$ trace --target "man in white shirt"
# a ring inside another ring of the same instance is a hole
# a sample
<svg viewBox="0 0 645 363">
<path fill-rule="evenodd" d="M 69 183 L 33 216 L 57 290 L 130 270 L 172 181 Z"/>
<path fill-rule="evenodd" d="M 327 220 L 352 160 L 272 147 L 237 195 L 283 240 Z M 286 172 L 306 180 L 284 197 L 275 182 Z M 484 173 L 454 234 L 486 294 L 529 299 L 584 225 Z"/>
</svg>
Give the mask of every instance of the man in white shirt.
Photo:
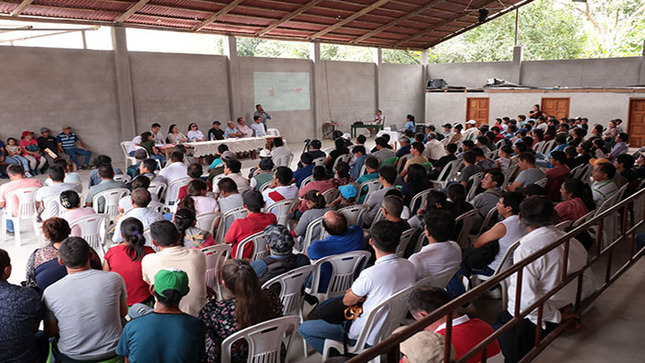
<svg viewBox="0 0 645 363">
<path fill-rule="evenodd" d="M 298 189 L 296 185 L 292 185 L 291 182 L 293 179 L 293 173 L 291 169 L 285 166 L 281 166 L 276 169 L 273 176 L 273 180 L 268 189 L 267 189 L 262 193 L 265 203 L 265 210 L 270 210 L 270 207 L 277 202 L 287 199 L 298 198 Z"/>
<path fill-rule="evenodd" d="M 79 193 L 83 192 L 82 191 L 82 185 L 73 183 L 67 183 L 63 182 L 65 177 L 65 172 L 62 166 L 58 165 L 53 165 L 48 168 L 47 173 L 52 182 L 48 185 L 41 188 L 36 192 L 35 200 L 38 202 L 43 202 L 45 198 L 54 197 L 58 197 L 60 193 L 66 190 L 73 190 Z"/>
<path fill-rule="evenodd" d="M 248 137 L 252 137 L 254 136 L 254 132 L 253 131 L 250 127 L 246 125 L 244 117 L 238 117 L 237 122 L 238 123 L 237 128 L 238 132 L 240 133 L 242 138 Z"/>
<path fill-rule="evenodd" d="M 373 309 L 396 293 L 415 285 L 415 275 L 414 266 L 407 260 L 396 256 L 395 252 L 399 242 L 401 234 L 400 230 L 394 227 L 394 223 L 389 221 L 378 221 L 372 229 L 370 243 L 374 248 L 376 260 L 375 265 L 362 271 L 342 299 L 344 306 L 352 306 L 362 302 L 363 313 L 352 323 L 348 335 L 350 344 L 354 344 L 359 335 L 365 327 L 367 319 Z M 300 335 L 318 352 L 323 352 L 325 338 L 343 342 L 344 330 L 342 324 L 332 324 L 322 320 L 310 320 L 304 322 L 299 328 Z M 384 323 L 388 316 L 383 314 L 376 319 L 365 343 L 372 346 L 378 342 L 377 338 Z"/>
<path fill-rule="evenodd" d="M 591 186 L 593 200 L 597 207 L 599 207 L 610 197 L 617 192 L 618 188 L 614 180 L 616 172 L 615 166 L 610 163 L 596 162 L 592 171 L 592 176 L 594 180 Z"/>
<path fill-rule="evenodd" d="M 134 156 L 135 151 L 137 150 L 137 146 L 141 143 L 141 135 L 136 135 L 131 141 L 128 147 L 128 153 L 130 156 Z"/>
<path fill-rule="evenodd" d="M 432 161 L 433 160 L 435 161 L 446 155 L 445 147 L 444 144 L 436 139 L 436 133 L 431 131 L 428 135 L 428 139 L 425 145 L 425 149 L 423 153 L 423 156 Z"/>
<path fill-rule="evenodd" d="M 287 155 L 293 155 L 293 153 L 290 149 L 285 146 L 284 147 L 284 142 L 281 138 L 277 138 L 272 141 L 273 145 L 273 147 L 271 151 L 271 156 L 274 163 L 276 162 L 277 158 Z"/>
<path fill-rule="evenodd" d="M 256 137 L 262 137 L 267 135 L 265 127 L 261 120 L 261 116 L 254 116 L 253 119 L 253 123 L 249 127 L 253 130 Z"/>
<path fill-rule="evenodd" d="M 428 239 L 429 244 L 425 246 L 418 252 L 410 256 L 409 260 L 415 267 L 417 281 L 429 276 L 436 276 L 451 270 L 456 270 L 460 265 L 462 258 L 460 246 L 455 242 L 449 239 L 454 232 L 455 226 L 454 216 L 447 211 L 437 210 L 425 214 L 425 234 Z"/>
<path fill-rule="evenodd" d="M 241 168 L 241 163 L 235 159 L 223 158 L 224 168 L 224 175 L 229 178 L 233 180 L 237 186 L 238 191 L 241 193 L 251 188 L 248 180 L 240 174 Z M 213 185 L 213 191 L 215 194 L 219 194 L 220 190 L 217 183 L 217 185 Z"/>
<path fill-rule="evenodd" d="M 112 238 L 113 242 L 118 243 L 123 242 L 123 238 L 120 231 L 122 223 L 122 221 L 128 218 L 135 218 L 141 221 L 145 229 L 149 227 L 153 223 L 164 219 L 160 213 L 147 208 L 152 199 L 149 191 L 143 188 L 139 188 L 132 191 L 131 198 L 133 208 L 126 212 L 119 220 L 116 225 L 113 237 Z"/>
<path fill-rule="evenodd" d="M 153 136 L 153 140 L 155 143 L 155 145 L 165 145 L 166 143 L 165 137 L 160 130 L 162 126 L 158 123 L 153 123 L 151 126 L 151 132 Z"/>
<path fill-rule="evenodd" d="M 587 263 L 587 252 L 577 240 L 572 238 L 569 243 L 567 266 L 564 265 L 565 242 L 527 265 L 522 271 L 520 310 L 522 312 L 560 284 L 565 267 L 568 275 L 578 271 Z M 520 220 L 526 225 L 528 233 L 521 239 L 512 259 L 516 263 L 543 249 L 564 236 L 565 232 L 558 230 L 553 224 L 556 219 L 553 203 L 546 196 L 533 196 L 524 200 L 520 205 Z M 536 308 L 521 322 L 499 338 L 500 345 L 507 361 L 517 362 L 534 347 L 538 312 Z M 546 337 L 560 322 L 576 317 L 564 307 L 575 302 L 577 284 L 569 284 L 544 303 L 542 313 L 542 337 Z M 517 279 L 517 273 L 509 277 L 508 292 L 508 303 L 505 311 L 499 314 L 496 322 L 501 325 L 512 319 L 515 314 Z M 593 290 L 593 276 L 585 273 L 582 298 Z"/>
<path fill-rule="evenodd" d="M 181 152 L 173 151 L 170 155 L 170 163 L 160 171 L 159 176 L 163 177 L 166 181 L 169 184 L 176 180 L 188 177 L 187 172 L 187 166 L 183 163 L 184 156 Z"/>
<path fill-rule="evenodd" d="M 236 183 L 230 178 L 226 177 L 218 180 L 217 186 L 220 192 L 220 196 L 218 199 L 218 203 L 220 208 L 220 212 L 224 214 L 229 211 L 236 208 L 243 207 L 243 200 L 242 196 L 238 191 Z"/>
</svg>

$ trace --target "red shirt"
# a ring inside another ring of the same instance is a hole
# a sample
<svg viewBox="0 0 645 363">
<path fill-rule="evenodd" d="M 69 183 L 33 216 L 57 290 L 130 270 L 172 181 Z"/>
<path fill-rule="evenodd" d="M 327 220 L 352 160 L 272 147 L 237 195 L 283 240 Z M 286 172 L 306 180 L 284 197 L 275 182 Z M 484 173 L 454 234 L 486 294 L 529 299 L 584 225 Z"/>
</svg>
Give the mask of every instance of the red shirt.
<svg viewBox="0 0 645 363">
<path fill-rule="evenodd" d="M 470 319 L 466 315 L 453 319 L 451 343 L 456 352 L 456 359 L 458 360 L 478 344 L 494 332 L 491 326 L 479 319 Z M 498 343 L 495 339 L 487 348 L 487 359 L 499 354 L 501 351 Z M 479 353 L 467 362 L 472 363 L 481 362 L 481 353 Z M 445 328 L 434 331 L 437 333 L 445 336 Z"/>
<path fill-rule="evenodd" d="M 561 200 L 561 195 L 560 190 L 562 185 L 566 180 L 570 178 L 570 170 L 568 166 L 564 165 L 558 165 L 545 171 L 545 175 L 547 179 L 547 184 L 546 182 L 545 188 L 547 195 L 552 201 L 557 202 Z"/>
<path fill-rule="evenodd" d="M 226 243 L 233 245 L 232 250 L 232 256 L 236 256 L 237 246 L 242 240 L 256 233 L 263 231 L 266 226 L 277 223 L 277 219 L 275 215 L 271 213 L 250 213 L 248 216 L 242 219 L 236 219 L 232 224 L 225 236 Z M 244 248 L 243 259 L 250 259 L 252 254 L 253 249 L 252 244 L 249 244 Z"/>
<path fill-rule="evenodd" d="M 149 291 L 149 287 L 142 277 L 142 273 L 141 260 L 136 261 L 132 261 L 126 250 L 126 245 L 119 244 L 109 249 L 104 258 L 109 264 L 111 271 L 118 273 L 124 279 L 127 293 L 127 305 L 130 306 L 136 303 L 141 303 L 151 296 Z M 145 246 L 144 251 L 145 255 L 156 252 L 151 247 Z"/>
</svg>

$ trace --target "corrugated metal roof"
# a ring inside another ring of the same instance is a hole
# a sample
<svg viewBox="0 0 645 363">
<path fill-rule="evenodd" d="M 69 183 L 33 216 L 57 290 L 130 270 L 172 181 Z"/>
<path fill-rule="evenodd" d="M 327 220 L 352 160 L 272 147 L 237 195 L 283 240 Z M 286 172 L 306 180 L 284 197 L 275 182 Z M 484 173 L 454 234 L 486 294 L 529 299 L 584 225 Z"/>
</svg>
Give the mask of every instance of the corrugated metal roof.
<svg viewBox="0 0 645 363">
<path fill-rule="evenodd" d="M 45 18 L 55 19 L 49 21 L 72 22 L 103 25 L 119 21 L 124 26 L 146 27 L 269 38 L 327 42 L 404 49 L 422 49 L 430 47 L 470 29 L 478 25 L 478 10 L 485 7 L 490 10 L 488 20 L 500 16 L 533 0 L 341 0 L 109 0 L 0 0 L 0 19 L 16 19 L 33 20 Z"/>
</svg>

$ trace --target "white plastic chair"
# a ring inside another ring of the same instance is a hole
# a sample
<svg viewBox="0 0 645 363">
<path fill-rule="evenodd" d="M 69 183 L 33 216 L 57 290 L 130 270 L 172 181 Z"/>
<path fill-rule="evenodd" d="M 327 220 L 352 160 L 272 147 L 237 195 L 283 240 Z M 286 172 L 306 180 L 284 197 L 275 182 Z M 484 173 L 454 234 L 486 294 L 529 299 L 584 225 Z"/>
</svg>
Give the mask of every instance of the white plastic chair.
<svg viewBox="0 0 645 363">
<path fill-rule="evenodd" d="M 378 178 L 374 178 L 376 179 L 369 180 L 360 184 L 357 189 L 358 189 L 358 192 L 356 200 L 359 201 L 362 195 L 365 195 L 364 203 L 365 202 L 370 194 L 382 188 L 382 186 Z M 364 187 L 368 188 L 367 192 L 363 192 Z"/>
<path fill-rule="evenodd" d="M 149 227 L 144 229 L 144 233 L 143 234 L 146 241 L 144 245 L 153 248 L 157 253 L 159 250 L 159 248 L 153 244 L 153 240 L 151 234 L 150 228 Z"/>
<path fill-rule="evenodd" d="M 273 160 L 275 167 L 283 166 L 290 167 L 292 161 L 294 156 L 293 154 L 289 154 L 287 155 L 283 155 L 278 157 Z"/>
<path fill-rule="evenodd" d="M 300 185 L 300 188 L 302 188 L 309 183 L 314 181 L 313 175 L 304 179 Z"/>
<path fill-rule="evenodd" d="M 266 131 L 267 135 L 272 136 L 280 136 L 280 131 L 278 129 L 274 128 L 268 128 Z"/>
<path fill-rule="evenodd" d="M 322 221 L 323 217 L 320 217 L 310 222 L 306 229 L 305 233 L 302 239 L 299 252 L 304 253 L 314 240 L 320 240 L 323 233 L 324 229 L 322 225 Z"/>
<path fill-rule="evenodd" d="M 277 219 L 277 223 L 288 227 L 289 216 L 293 213 L 299 202 L 299 200 L 295 198 L 291 199 L 285 199 L 280 201 L 273 204 L 268 208 L 268 212 L 273 213 Z"/>
<path fill-rule="evenodd" d="M 153 201 L 148 204 L 147 208 L 161 214 L 163 214 L 165 207 L 162 203 L 156 202 Z"/>
<path fill-rule="evenodd" d="M 177 202 L 179 191 L 180 188 L 184 186 L 189 184 L 192 178 L 187 177 L 179 179 L 173 181 L 167 185 L 166 192 L 164 200 L 164 205 L 168 207 L 172 210 L 176 209 L 175 205 Z"/>
<path fill-rule="evenodd" d="M 472 201 L 477 194 L 476 193 L 477 190 L 485 174 L 484 172 L 478 172 L 469 177 L 468 182 L 470 186 L 466 196 L 466 201 L 470 202 L 471 201 Z"/>
<path fill-rule="evenodd" d="M 215 234 L 216 228 L 221 222 L 222 218 L 222 213 L 218 212 L 213 212 L 209 213 L 206 213 L 196 216 L 196 227 L 208 232 L 212 235 Z"/>
<path fill-rule="evenodd" d="M 460 168 L 463 164 L 461 160 L 457 159 L 450 162 L 445 166 L 442 169 L 437 179 L 438 180 L 431 180 L 431 183 L 436 187 L 443 189 L 447 187 L 448 182 L 453 180 L 457 174 L 459 172 Z"/>
<path fill-rule="evenodd" d="M 341 154 L 343 155 L 339 155 L 334 162 L 332 171 L 333 170 L 335 170 L 339 162 L 343 161 L 348 163 L 350 162 L 352 158 L 352 154 Z"/>
<path fill-rule="evenodd" d="M 209 287 L 215 291 L 219 300 L 223 299 L 222 288 L 219 277 L 219 270 L 222 263 L 231 256 L 231 246 L 227 244 L 219 244 L 214 246 L 206 247 L 200 250 L 205 254 L 206 265 L 205 282 L 207 287 Z"/>
<path fill-rule="evenodd" d="M 338 210 L 338 212 L 344 215 L 347 221 L 348 226 L 355 225 L 362 225 L 362 217 L 365 212 L 367 208 L 365 205 L 358 204 L 344 207 Z"/>
<path fill-rule="evenodd" d="M 303 305 L 304 299 L 303 286 L 313 272 L 315 266 L 311 265 L 307 265 L 292 270 L 275 277 L 265 283 L 262 287 L 267 289 L 273 285 L 278 284 L 280 285 L 280 297 L 283 307 L 283 315 L 285 316 L 294 315 L 299 317 L 301 322 L 304 320 L 303 311 Z"/>
<path fill-rule="evenodd" d="M 519 170 L 520 169 L 518 164 L 514 164 L 510 166 L 503 172 L 504 176 L 504 185 L 508 185 L 513 178 L 515 177 Z"/>
<path fill-rule="evenodd" d="M 128 167 L 137 163 L 136 158 L 133 157 L 129 155 L 128 150 L 130 146 L 131 142 L 132 141 L 123 141 L 120 143 L 123 153 L 124 153 L 125 163 L 125 169 L 127 170 Z"/>
<path fill-rule="evenodd" d="M 127 183 L 131 181 L 131 177 L 129 175 L 125 174 L 115 174 L 113 178 L 116 181 L 120 181 L 124 183 Z"/>
<path fill-rule="evenodd" d="M 243 259 L 244 249 L 248 244 L 252 244 L 253 246 L 251 257 L 248 261 L 253 261 L 262 259 L 268 256 L 269 252 L 267 248 L 266 235 L 265 237 L 264 231 L 261 231 L 243 239 L 237 246 L 236 254 L 235 259 Z"/>
<path fill-rule="evenodd" d="M 61 205 L 59 196 L 52 196 L 43 199 L 43 203 L 44 209 L 41 214 L 41 218 L 43 221 L 50 218 L 59 216 L 65 212 L 65 208 Z"/>
<path fill-rule="evenodd" d="M 485 217 L 481 225 L 477 235 L 478 236 L 482 234 L 486 231 L 493 220 L 497 220 L 498 212 L 496 207 L 490 210 Z"/>
<path fill-rule="evenodd" d="M 404 169 L 405 165 L 409 159 L 410 159 L 414 156 L 411 154 L 407 154 L 398 159 L 397 166 L 396 165 L 397 174 L 400 174 L 403 169 Z"/>
<path fill-rule="evenodd" d="M 399 245 L 397 246 L 396 253 L 397 256 L 403 258 L 405 254 L 407 248 L 414 234 L 417 230 L 416 228 L 411 228 L 402 233 L 402 234 L 400 238 Z"/>
<path fill-rule="evenodd" d="M 545 143 L 545 141 L 539 141 L 539 142 L 533 145 L 532 147 L 534 151 L 539 152 L 543 147 Z"/>
<path fill-rule="evenodd" d="M 574 222 L 570 220 L 566 220 L 559 223 L 555 226 L 556 228 L 562 231 L 567 231 L 571 226 L 573 223 Z"/>
<path fill-rule="evenodd" d="M 477 218 L 479 218 L 479 213 L 477 209 L 473 209 L 459 216 L 455 220 L 455 225 L 461 221 L 462 223 L 460 231 L 458 237 L 456 241 L 462 249 L 466 248 L 470 246 L 470 232 Z"/>
<path fill-rule="evenodd" d="M 300 322 L 299 318 L 295 316 L 287 316 L 274 319 L 246 328 L 231 335 L 222 342 L 221 349 L 221 362 L 231 362 L 231 348 L 238 340 L 245 340 L 248 344 L 248 355 L 247 362 L 262 363 L 279 363 L 281 360 L 281 351 L 283 344 L 288 352 L 294 333 L 296 332 Z"/>
<path fill-rule="evenodd" d="M 153 201 L 163 202 L 164 201 L 165 193 L 167 188 L 167 184 L 165 183 L 160 182 L 156 181 L 151 181 L 148 190 L 151 194 Z"/>
<path fill-rule="evenodd" d="M 315 261 L 314 265 L 315 267 L 311 285 L 310 294 L 315 295 L 319 301 L 324 301 L 331 297 L 342 296 L 349 289 L 357 276 L 364 269 L 367 262 L 371 255 L 369 251 L 353 251 L 342 254 L 328 256 Z M 323 292 L 319 292 L 321 280 L 321 267 L 325 264 L 331 265 L 331 269 L 327 291 Z"/>
<path fill-rule="evenodd" d="M 238 207 L 227 212 L 223 214 L 222 219 L 222 223 L 219 225 L 216 236 L 216 243 L 223 243 L 225 235 L 235 219 L 240 219 L 244 218 L 248 215 L 248 211 L 242 207 Z"/>
<path fill-rule="evenodd" d="M 272 182 L 271 181 L 267 181 L 259 187 L 258 191 L 261 193 L 262 193 L 269 188 Z"/>
<path fill-rule="evenodd" d="M 110 223 L 114 222 L 118 214 L 118 204 L 119 200 L 124 197 L 130 195 L 130 191 L 126 188 L 116 188 L 103 191 L 96 194 L 92 199 L 92 207 L 97 213 L 101 213 L 107 215 L 109 219 L 108 222 Z M 103 208 L 103 212 L 99 211 L 99 199 L 103 199 L 104 203 Z"/>
<path fill-rule="evenodd" d="M 5 196 L 5 200 L 16 198 L 18 202 L 17 210 L 13 210 L 16 214 L 15 216 L 11 213 L 7 213 L 7 210 L 0 211 L 0 241 L 5 241 L 7 236 L 6 224 L 9 219 L 13 222 L 15 234 L 15 240 L 16 246 L 21 246 L 21 221 L 31 219 L 35 235 L 39 236 L 39 230 L 37 220 L 37 204 L 35 200 L 35 195 L 40 188 L 34 187 L 32 188 L 24 188 L 13 191 L 9 193 Z"/>
<path fill-rule="evenodd" d="M 315 158 L 313 161 L 313 165 L 316 166 L 323 166 L 325 165 L 326 157 L 318 157 L 320 158 Z"/>
<path fill-rule="evenodd" d="M 322 195 L 325 199 L 325 203 L 329 204 L 335 200 L 340 195 L 340 191 L 336 188 L 331 188 L 322 193 Z"/>
<path fill-rule="evenodd" d="M 436 288 L 445 289 L 451 279 L 460 268 L 459 265 L 452 268 L 442 272 L 438 274 L 434 274 L 430 276 L 423 278 L 416 282 L 415 287 L 420 287 L 425 285 L 425 286 L 429 285 Z"/>
<path fill-rule="evenodd" d="M 513 258 L 514 252 L 520 244 L 520 241 L 516 241 L 507 249 L 500 263 L 492 276 L 488 276 L 475 274 L 471 275 L 470 282 L 471 288 L 478 285 L 481 281 L 485 281 L 499 274 L 507 269 L 514 263 Z M 504 279 L 500 284 L 500 288 L 502 293 L 502 306 L 506 309 L 508 300 L 507 291 L 508 279 Z"/>
<path fill-rule="evenodd" d="M 428 195 L 433 189 L 434 188 L 429 188 L 427 189 L 422 191 L 418 193 L 413 197 L 409 206 L 411 212 L 414 212 L 416 207 L 416 209 L 423 208 L 424 205 Z"/>
<path fill-rule="evenodd" d="M 547 155 L 555 146 L 555 139 L 548 141 L 545 143 L 540 151 L 542 154 Z"/>
<path fill-rule="evenodd" d="M 365 345 L 369 336 L 372 335 L 374 327 L 378 324 L 382 322 L 381 328 L 378 332 L 376 342 L 380 342 L 383 339 L 391 335 L 394 330 L 401 325 L 408 311 L 408 296 L 412 293 L 414 286 L 403 289 L 403 290 L 396 293 L 378 305 L 368 313 L 364 326 L 355 343 L 353 346 L 347 345 L 347 351 L 351 354 L 359 354 L 366 350 Z M 332 349 L 343 352 L 343 342 L 327 339 L 324 342 L 323 356 L 322 361 L 325 362 L 329 358 L 329 354 Z M 380 362 L 380 357 L 376 357 L 373 361 Z"/>
<path fill-rule="evenodd" d="M 109 221 L 109 216 L 102 214 L 95 214 L 91 215 L 85 216 L 74 221 L 69 227 L 72 228 L 77 226 L 80 230 L 80 237 L 86 240 L 91 247 L 95 250 L 100 257 L 104 256 L 106 250 L 105 246 L 106 236 L 106 228 Z"/>
<path fill-rule="evenodd" d="M 543 188 L 545 187 L 547 182 L 547 178 L 543 178 L 539 180 L 534 183 L 534 184 L 542 187 Z"/>
</svg>

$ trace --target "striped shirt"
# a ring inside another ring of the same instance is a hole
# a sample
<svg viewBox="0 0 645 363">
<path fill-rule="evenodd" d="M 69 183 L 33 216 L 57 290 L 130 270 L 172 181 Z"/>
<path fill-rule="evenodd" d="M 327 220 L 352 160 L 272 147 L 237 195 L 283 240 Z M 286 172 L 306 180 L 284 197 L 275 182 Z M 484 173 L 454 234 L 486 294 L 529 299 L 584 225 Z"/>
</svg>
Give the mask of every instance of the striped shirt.
<svg viewBox="0 0 645 363">
<path fill-rule="evenodd" d="M 596 181 L 591 185 L 592 195 L 594 201 L 596 205 L 596 207 L 600 207 L 604 201 L 613 195 L 618 189 L 618 188 L 613 179 L 609 179 L 602 181 Z"/>
<path fill-rule="evenodd" d="M 62 144 L 62 148 L 65 150 L 73 149 L 75 147 L 75 143 L 80 140 L 79 139 L 74 132 L 70 132 L 69 136 L 64 133 L 60 133 L 57 137 L 57 143 Z"/>
</svg>

